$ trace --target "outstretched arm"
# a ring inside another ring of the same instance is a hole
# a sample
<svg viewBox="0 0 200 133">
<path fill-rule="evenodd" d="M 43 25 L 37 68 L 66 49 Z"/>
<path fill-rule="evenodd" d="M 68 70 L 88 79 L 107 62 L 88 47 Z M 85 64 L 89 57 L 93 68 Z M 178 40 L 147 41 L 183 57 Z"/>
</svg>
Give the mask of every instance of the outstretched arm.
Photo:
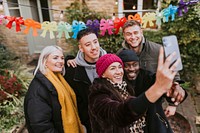
<svg viewBox="0 0 200 133">
<path fill-rule="evenodd" d="M 178 65 L 180 61 L 180 59 L 178 59 L 171 67 L 171 63 L 170 62 L 175 55 L 175 53 L 173 53 L 169 56 L 167 57 L 165 61 L 164 60 L 164 51 L 162 47 L 161 47 L 159 52 L 158 65 L 158 66 L 156 74 L 156 80 L 155 82 L 145 93 L 148 100 L 153 103 L 157 101 L 161 96 L 169 91 L 172 86 L 173 80 L 177 72 L 173 70 L 175 70 L 175 69 Z"/>
</svg>

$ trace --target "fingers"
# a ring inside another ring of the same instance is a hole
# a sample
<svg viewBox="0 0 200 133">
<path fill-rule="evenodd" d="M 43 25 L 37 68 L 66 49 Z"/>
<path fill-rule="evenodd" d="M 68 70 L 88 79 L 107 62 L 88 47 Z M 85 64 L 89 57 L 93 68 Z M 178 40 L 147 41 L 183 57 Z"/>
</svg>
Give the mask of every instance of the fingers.
<svg viewBox="0 0 200 133">
<path fill-rule="evenodd" d="M 164 71 L 169 72 L 167 71 L 171 70 L 171 72 L 173 75 L 171 76 L 175 76 L 176 73 L 175 70 L 180 62 L 180 59 L 179 59 L 174 63 L 172 63 L 174 64 L 170 67 L 172 59 L 175 57 L 176 53 L 174 52 L 168 56 L 165 60 L 164 62 L 164 52 L 163 47 L 161 47 L 159 52 L 158 65 L 158 70 L 160 70 L 164 69 Z"/>
<path fill-rule="evenodd" d="M 171 89 L 169 90 L 168 90 L 166 94 L 168 97 L 172 96 L 173 90 Z"/>
<path fill-rule="evenodd" d="M 68 67 L 72 66 L 73 68 L 77 67 L 77 65 L 75 61 L 75 59 L 71 59 L 73 60 L 69 60 L 67 61 L 67 65 Z"/>
<path fill-rule="evenodd" d="M 173 64 L 170 68 L 170 70 L 175 71 L 176 71 L 176 69 L 181 61 L 181 59 L 179 57 Z"/>
<path fill-rule="evenodd" d="M 165 112 L 164 112 L 167 118 L 168 116 L 169 118 L 169 110 L 165 110 Z"/>
<path fill-rule="evenodd" d="M 172 61 L 176 54 L 174 51 L 173 53 L 168 56 L 165 60 L 164 66 L 167 68 L 172 68 L 170 70 L 175 70 L 176 66 L 175 63 L 170 67 Z M 173 66 L 174 67 L 172 67 L 172 66 Z"/>
<path fill-rule="evenodd" d="M 159 51 L 158 64 L 158 69 L 162 69 L 161 68 L 164 62 L 164 51 L 162 46 Z"/>
<path fill-rule="evenodd" d="M 165 112 L 164 112 L 166 116 L 166 117 L 173 116 L 174 115 L 176 111 L 176 107 L 172 106 L 168 106 L 165 110 Z"/>
<path fill-rule="evenodd" d="M 183 100 L 184 98 L 184 94 L 185 96 L 184 92 L 178 92 L 174 99 L 175 99 L 174 102 L 175 106 L 176 105 L 180 104 Z"/>
<path fill-rule="evenodd" d="M 179 87 L 181 86 L 177 83 L 174 83 L 170 90 L 171 90 L 169 95 L 166 95 L 172 97 L 171 100 L 172 101 L 173 101 L 175 105 L 177 105 L 181 102 L 182 102 L 185 96 L 185 91 L 181 88 L 183 87 Z"/>
</svg>

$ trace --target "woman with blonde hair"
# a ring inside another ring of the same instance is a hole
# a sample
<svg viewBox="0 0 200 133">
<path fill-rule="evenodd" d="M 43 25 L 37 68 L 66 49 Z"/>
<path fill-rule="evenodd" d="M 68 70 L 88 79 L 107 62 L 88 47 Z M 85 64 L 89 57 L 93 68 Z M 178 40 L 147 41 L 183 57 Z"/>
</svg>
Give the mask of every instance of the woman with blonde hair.
<svg viewBox="0 0 200 133">
<path fill-rule="evenodd" d="M 42 51 L 39 58 L 37 66 L 34 73 L 34 77 L 32 81 L 29 86 L 24 102 L 24 108 L 27 130 L 28 128 L 29 133 L 42 133 L 46 132 L 57 133 L 83 133 L 84 129 L 80 121 L 77 110 L 76 99 L 75 94 L 72 89 L 65 80 L 62 76 L 65 74 L 63 50 L 58 46 L 46 46 Z"/>
</svg>

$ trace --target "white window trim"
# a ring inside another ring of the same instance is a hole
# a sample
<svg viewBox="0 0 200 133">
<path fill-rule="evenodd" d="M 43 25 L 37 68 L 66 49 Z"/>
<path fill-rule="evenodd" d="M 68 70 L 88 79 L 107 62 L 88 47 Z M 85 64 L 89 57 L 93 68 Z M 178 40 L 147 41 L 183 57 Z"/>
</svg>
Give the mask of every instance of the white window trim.
<svg viewBox="0 0 200 133">
<path fill-rule="evenodd" d="M 9 9 L 8 5 L 7 0 L 3 0 L 3 2 L 4 12 L 6 16 L 10 16 L 10 14 L 9 10 L 14 10 L 18 9 L 21 15 L 20 9 L 20 6 L 16 7 L 10 7 Z M 19 1 L 18 0 L 18 2 L 19 2 Z"/>
<path fill-rule="evenodd" d="M 4 12 L 6 16 L 10 16 L 10 14 L 9 10 L 19 10 L 20 14 L 20 17 L 22 15 L 21 11 L 21 7 L 22 6 L 18 5 L 18 7 L 8 7 L 8 5 L 7 0 L 3 0 L 3 4 Z M 40 22 L 41 24 L 43 21 L 43 20 L 41 8 L 40 0 L 37 0 L 38 10 Z M 53 19 L 52 15 L 52 11 L 50 9 L 49 11 L 50 21 L 54 20 Z M 51 4 L 50 0 L 47 0 L 48 4 L 48 8 L 52 7 L 51 6 Z M 20 0 L 18 0 L 18 4 L 22 4 L 24 3 L 20 3 Z"/>
<path fill-rule="evenodd" d="M 152 10 L 154 9 L 150 10 L 144 10 L 142 9 L 143 5 L 143 0 L 137 0 L 137 4 L 138 2 L 137 7 L 138 10 L 124 10 L 123 7 L 123 0 L 118 0 L 118 16 L 119 18 L 124 17 L 124 14 L 122 13 L 131 12 L 139 12 L 137 13 L 141 15 L 139 16 L 142 16 L 142 12 L 152 12 L 157 10 Z M 161 1 L 159 0 L 157 5 L 159 9 L 161 6 Z"/>
</svg>

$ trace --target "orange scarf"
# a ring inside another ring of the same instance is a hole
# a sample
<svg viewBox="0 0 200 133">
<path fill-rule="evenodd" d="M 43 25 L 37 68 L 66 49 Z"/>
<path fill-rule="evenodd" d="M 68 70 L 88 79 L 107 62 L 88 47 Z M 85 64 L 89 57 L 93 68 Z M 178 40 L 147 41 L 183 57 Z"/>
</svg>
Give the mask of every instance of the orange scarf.
<svg viewBox="0 0 200 133">
<path fill-rule="evenodd" d="M 77 108 L 76 97 L 74 92 L 67 82 L 65 80 L 61 74 L 59 73 L 56 74 L 49 70 L 48 71 L 46 77 L 49 79 L 56 89 L 58 94 L 58 98 L 61 105 L 61 112 L 63 125 L 64 131 L 66 133 L 84 133 L 83 127 L 80 121 L 78 114 Z"/>
</svg>

